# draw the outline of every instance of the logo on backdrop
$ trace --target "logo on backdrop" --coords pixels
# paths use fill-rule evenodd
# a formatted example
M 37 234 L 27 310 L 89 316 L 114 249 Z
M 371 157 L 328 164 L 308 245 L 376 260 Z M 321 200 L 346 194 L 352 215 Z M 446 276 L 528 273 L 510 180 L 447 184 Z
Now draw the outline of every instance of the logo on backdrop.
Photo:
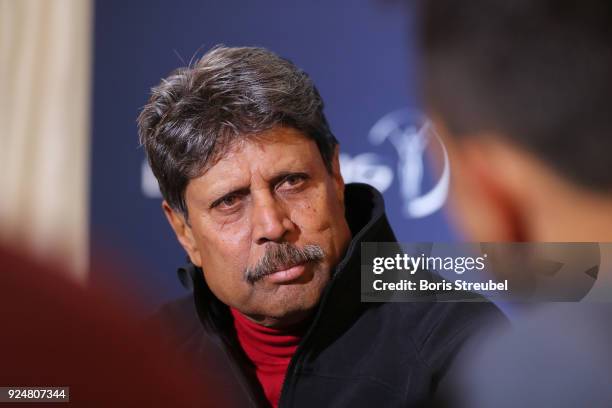
M 429 120 L 422 114 L 417 111 L 408 109 L 400 109 L 385 115 L 374 124 L 369 133 L 368 140 L 375 147 L 387 142 L 392 145 L 397 155 L 397 162 L 395 171 L 381 155 L 373 152 L 365 152 L 352 156 L 344 153 L 340 154 L 341 172 L 346 182 L 363 182 L 373 186 L 383 193 L 391 187 L 393 180 L 397 178 L 399 191 L 402 201 L 402 212 L 408 218 L 421 218 L 432 214 L 443 206 L 448 194 L 450 179 L 450 169 L 448 156 L 445 148 Z M 141 190 L 146 197 L 157 198 L 161 197 L 157 182 L 145 159 L 141 168 Z M 431 157 L 435 157 L 441 166 L 440 174 L 434 175 L 428 168 L 426 160 Z
M 398 157 L 397 168 L 400 194 L 403 200 L 403 214 L 409 218 L 421 218 L 429 215 L 440 209 L 444 204 L 448 194 L 450 179 L 450 168 L 447 152 L 431 123 L 424 115 L 416 111 L 408 109 L 401 109 L 383 116 L 371 129 L 369 135 L 369 141 L 376 146 L 388 141 L 394 147 Z M 434 182 L 427 188 L 425 181 L 426 167 L 426 150 L 430 146 L 432 155 L 437 152 L 442 166 L 440 174 Z

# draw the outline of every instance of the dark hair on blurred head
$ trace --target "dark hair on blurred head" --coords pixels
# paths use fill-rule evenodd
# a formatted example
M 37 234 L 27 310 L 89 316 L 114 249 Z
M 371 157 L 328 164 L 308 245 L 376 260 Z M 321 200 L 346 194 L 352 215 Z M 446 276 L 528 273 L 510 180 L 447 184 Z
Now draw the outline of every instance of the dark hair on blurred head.
M 263 48 L 248 47 L 232 48 L 217 46 L 208 52 L 192 66 L 177 69 L 153 89 L 148 102 L 138 117 L 140 143 L 144 146 L 152 170 L 157 179 L 163 196 L 172 208 L 187 215 L 184 193 L 189 181 L 203 174 L 237 140 L 250 137 L 279 125 L 294 128 L 316 142 L 325 164 L 330 171 L 335 146 L 338 142 L 331 132 L 323 111 L 323 102 L 318 91 L 307 74 L 288 61 Z
M 419 3 L 420 42 L 425 101 L 429 109 L 439 115 L 454 135 L 464 135 L 493 131 L 529 150 L 570 180 L 587 187 L 608 191 L 612 189 L 612 168 L 610 158 L 612 150 L 612 2 L 608 0 L 424 0 Z

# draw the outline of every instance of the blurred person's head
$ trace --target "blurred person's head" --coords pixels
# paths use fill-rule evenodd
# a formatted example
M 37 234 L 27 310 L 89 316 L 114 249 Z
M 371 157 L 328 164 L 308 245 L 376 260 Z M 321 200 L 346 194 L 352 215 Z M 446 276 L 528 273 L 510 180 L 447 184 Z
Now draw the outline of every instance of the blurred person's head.
M 183 359 L 174 352 L 178 340 L 161 331 L 156 323 L 145 324 L 137 312 L 142 307 L 135 302 L 133 292 L 107 279 L 87 287 L 80 285 L 68 278 L 66 270 L 47 261 L 39 262 L 30 254 L 0 245 L 0 321 L 3 325 L 0 340 L 0 385 L 5 386 L 36 387 L 69 387 L 69 406 L 82 407 L 166 407 L 243 406 L 248 401 L 229 366 L 212 347 L 206 359 Z M 123 270 L 127 266 L 114 263 L 103 265 L 91 265 L 99 276 L 108 276 L 109 271 Z
M 334 268 L 343 255 L 350 239 L 350 232 L 344 214 L 344 185 L 339 168 L 337 140 L 331 132 L 323 112 L 323 101 L 308 75 L 287 60 L 261 48 L 236 48 L 216 47 L 191 66 L 175 70 L 156 87 L 138 119 L 140 138 L 164 198 L 163 208 L 169 222 L 193 264 L 202 268 L 207 285 L 218 299 L 264 325 L 281 326 L 301 321 L 314 310 Z
M 528 240 L 543 241 L 607 241 L 612 235 L 612 53 L 612 3 L 606 0 L 588 0 L 577 2 L 553 0 L 426 0 L 420 3 L 420 46 L 422 53 L 423 92 L 428 111 L 449 150 L 452 173 L 451 209 L 468 237 L 481 241 Z

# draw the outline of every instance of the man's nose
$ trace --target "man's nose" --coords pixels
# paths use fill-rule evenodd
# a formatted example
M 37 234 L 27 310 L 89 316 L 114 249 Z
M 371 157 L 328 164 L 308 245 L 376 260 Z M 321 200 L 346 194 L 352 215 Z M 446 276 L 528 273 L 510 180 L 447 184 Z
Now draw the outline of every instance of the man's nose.
M 293 227 L 293 222 L 289 219 L 284 205 L 276 200 L 272 194 L 257 197 L 254 199 L 253 212 L 252 216 L 253 222 L 253 241 L 258 244 L 263 244 L 269 241 L 279 242 L 286 239 L 286 235 Z

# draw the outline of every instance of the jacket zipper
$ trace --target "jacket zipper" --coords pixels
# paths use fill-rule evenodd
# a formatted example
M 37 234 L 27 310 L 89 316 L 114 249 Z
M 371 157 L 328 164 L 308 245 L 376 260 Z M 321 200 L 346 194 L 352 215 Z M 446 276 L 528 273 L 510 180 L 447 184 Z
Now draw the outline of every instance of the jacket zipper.
M 354 255 L 357 245 L 361 247 L 361 243 L 363 238 L 365 227 L 364 229 L 355 235 L 346 251 L 346 257 L 340 262 L 336 268 L 336 272 L 333 276 L 321 299 L 320 303 L 312 323 L 295 351 L 295 353 L 289 362 L 281 390 L 281 394 L 278 400 L 278 404 L 279 408 L 285 407 L 289 402 L 284 402 L 289 400 L 289 388 L 294 381 L 293 377 L 299 366 L 306 343 L 312 334 L 320 319 L 330 294 L 338 279 L 341 273 Z M 378 218 L 374 218 L 366 224 L 366 228 L 374 224 L 374 220 L 378 221 Z
M 311 336 L 317 325 L 323 310 L 325 307 L 330 294 L 334 286 L 340 271 L 342 271 L 351 257 L 347 257 L 345 262 L 341 262 L 338 266 L 336 272 L 332 278 L 330 283 L 322 297 L 314 318 L 308 330 L 298 345 L 295 353 L 290 361 L 287 371 L 282 383 L 281 392 L 279 399 L 278 407 L 281 408 L 285 406 L 289 406 L 289 388 L 294 381 L 293 377 L 298 368 L 302 358 L 303 350 L 307 342 Z M 352 244 L 347 250 L 347 254 L 351 254 L 354 249 Z

